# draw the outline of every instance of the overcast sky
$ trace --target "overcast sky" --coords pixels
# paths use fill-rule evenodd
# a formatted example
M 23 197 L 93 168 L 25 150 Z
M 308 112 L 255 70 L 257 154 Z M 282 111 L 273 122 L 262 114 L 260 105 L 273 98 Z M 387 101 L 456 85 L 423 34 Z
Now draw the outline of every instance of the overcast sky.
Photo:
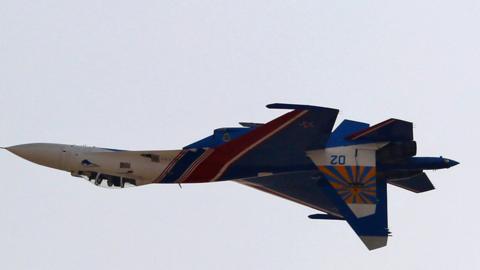
M 280 115 L 282 111 L 265 109 L 264 105 L 274 102 L 300 103 L 340 108 L 339 120 L 346 118 L 374 123 L 393 117 L 412 121 L 420 155 L 449 157 L 462 163 L 453 169 L 428 173 L 438 189 L 420 195 L 389 186 L 389 228 L 394 233 L 385 249 L 369 252 L 346 223 L 337 221 L 314 221 L 306 218 L 317 211 L 232 183 L 186 185 L 182 190 L 175 185 L 152 185 L 122 190 L 102 189 L 62 172 L 34 165 L 5 151 L 0 152 L 2 175 L 0 191 L 0 269 L 353 269 L 472 269 L 480 267 L 478 201 L 479 179 L 474 170 L 478 152 L 480 84 L 480 1 L 474 1 L 181 1 L 45 1 L 2 0 L 0 10 L 0 146 L 36 142 L 56 142 L 138 150 L 176 149 L 210 134 L 215 127 L 234 126 L 240 121 L 264 122 Z

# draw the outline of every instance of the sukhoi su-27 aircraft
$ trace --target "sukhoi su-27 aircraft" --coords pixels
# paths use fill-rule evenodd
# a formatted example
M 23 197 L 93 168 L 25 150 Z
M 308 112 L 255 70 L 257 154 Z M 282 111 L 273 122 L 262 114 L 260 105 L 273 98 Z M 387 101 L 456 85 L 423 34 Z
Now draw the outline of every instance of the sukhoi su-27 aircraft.
M 323 213 L 310 215 L 310 219 L 346 221 L 370 250 L 385 246 L 390 233 L 387 220 L 387 183 L 418 193 L 434 190 L 433 186 L 424 171 L 448 168 L 457 165 L 456 161 L 440 157 L 416 157 L 417 147 L 413 138 L 412 123 L 396 119 L 390 119 L 373 126 L 357 121 L 345 120 L 332 132 L 339 110 L 314 106 L 275 103 L 266 107 L 273 109 L 285 109 L 291 111 L 265 124 L 240 122 L 241 127 L 215 129 L 212 135 L 178 150 L 158 151 L 131 151 L 61 144 L 41 143 L 24 144 L 4 148 L 13 153 L 37 164 L 69 172 L 73 176 L 85 178 L 96 185 L 108 187 L 122 187 L 152 184 L 174 184 L 201 183 L 221 181 L 234 181 L 245 185 L 315 209 Z

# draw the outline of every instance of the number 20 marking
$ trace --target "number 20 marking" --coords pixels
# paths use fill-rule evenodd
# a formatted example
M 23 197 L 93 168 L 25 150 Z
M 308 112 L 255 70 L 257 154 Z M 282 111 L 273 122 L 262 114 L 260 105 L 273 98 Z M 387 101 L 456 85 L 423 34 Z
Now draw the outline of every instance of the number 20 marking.
M 346 161 L 346 156 L 344 155 L 332 155 L 330 156 L 331 160 L 330 161 L 331 165 L 345 165 Z

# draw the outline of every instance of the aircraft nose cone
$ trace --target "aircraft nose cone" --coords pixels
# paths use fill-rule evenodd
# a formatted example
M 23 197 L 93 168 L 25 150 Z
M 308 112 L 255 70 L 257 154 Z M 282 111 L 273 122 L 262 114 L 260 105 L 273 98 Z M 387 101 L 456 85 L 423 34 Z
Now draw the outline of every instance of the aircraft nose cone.
M 456 166 L 456 165 L 460 164 L 460 163 L 454 160 L 450 160 L 449 165 L 450 163 L 450 167 Z
M 5 149 L 18 156 L 35 163 L 45 166 L 53 168 L 61 169 L 62 152 L 63 148 L 62 145 L 55 144 L 39 143 L 33 143 L 31 144 L 27 144 L 17 145 L 5 148 Z

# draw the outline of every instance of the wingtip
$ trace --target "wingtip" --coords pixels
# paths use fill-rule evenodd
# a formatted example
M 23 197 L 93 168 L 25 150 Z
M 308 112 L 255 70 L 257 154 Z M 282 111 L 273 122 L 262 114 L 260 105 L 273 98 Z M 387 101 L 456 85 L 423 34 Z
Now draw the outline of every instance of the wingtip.
M 360 238 L 365 245 L 370 251 L 384 247 L 387 245 L 388 237 L 389 236 L 360 236 Z
M 275 108 L 280 104 L 278 103 L 270 103 L 272 104 L 268 104 L 267 103 L 266 108 L 272 109 Z
M 273 103 L 271 104 L 266 105 L 267 108 L 272 109 L 293 109 L 293 110 L 297 109 L 304 110 L 325 110 L 334 111 L 338 114 L 339 110 L 334 108 L 322 107 L 310 105 L 297 104 L 279 103 Z

